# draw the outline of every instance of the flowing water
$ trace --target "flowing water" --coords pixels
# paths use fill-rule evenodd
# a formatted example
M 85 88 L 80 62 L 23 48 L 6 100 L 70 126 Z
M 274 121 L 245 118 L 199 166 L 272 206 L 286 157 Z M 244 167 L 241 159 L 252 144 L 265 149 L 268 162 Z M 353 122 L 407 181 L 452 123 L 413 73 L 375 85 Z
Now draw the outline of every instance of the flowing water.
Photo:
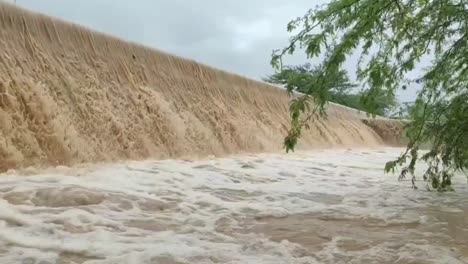
M 42 15 L 33 13 L 0 2 L 0 172 L 20 167 L 65 165 L 69 166 L 86 162 L 109 162 L 124 160 L 158 159 L 231 155 L 245 152 L 258 153 L 281 151 L 283 139 L 289 128 L 290 123 L 288 109 L 290 98 L 285 90 L 277 87 L 212 68 L 198 63 L 125 41 Z M 376 147 L 389 144 L 398 144 L 402 125 L 399 121 L 383 120 L 377 122 L 368 120 L 365 113 L 338 105 L 330 104 L 327 109 L 328 118 L 318 118 L 309 124 L 311 129 L 301 135 L 300 147 L 304 149 L 335 147 Z
M 409 182 L 396 182 L 396 176 L 383 175 L 383 163 L 398 156 L 400 149 L 362 150 L 329 150 L 290 154 L 265 154 L 236 156 L 220 159 L 117 162 L 121 160 L 136 160 L 230 155 L 245 152 L 278 152 L 289 124 L 288 104 L 291 98 L 281 89 L 109 36 L 0 2 L 0 156 L 0 172 L 9 171 L 0 176 L 0 263 L 46 264 L 99 263 L 462 263 L 468 263 L 468 192 L 466 178 L 458 177 L 456 185 L 457 192 L 444 194 L 425 191 L 423 182 L 418 191 L 411 190 Z M 329 105 L 327 118 L 316 118 L 301 138 L 302 148 L 357 147 L 376 148 L 387 145 L 400 145 L 402 123 L 383 119 L 368 121 L 366 114 L 337 105 Z M 115 162 L 108 164 L 56 168 L 39 171 L 38 167 L 81 164 L 88 162 Z M 36 168 L 17 171 L 12 169 L 29 166 Z
M 398 182 L 395 176 L 383 174 L 383 163 L 399 154 L 401 149 L 387 148 L 379 150 L 328 150 L 291 154 L 266 154 L 235 156 L 220 159 L 147 161 L 85 166 L 72 168 L 60 167 L 43 171 L 28 170 L 12 171 L 0 176 L 0 263 L 26 263 L 30 264 L 63 263 L 287 263 L 468 263 L 468 186 L 463 175 L 455 180 L 456 192 L 442 194 L 426 191 L 423 182 L 418 182 L 419 190 L 411 190 L 409 181 Z

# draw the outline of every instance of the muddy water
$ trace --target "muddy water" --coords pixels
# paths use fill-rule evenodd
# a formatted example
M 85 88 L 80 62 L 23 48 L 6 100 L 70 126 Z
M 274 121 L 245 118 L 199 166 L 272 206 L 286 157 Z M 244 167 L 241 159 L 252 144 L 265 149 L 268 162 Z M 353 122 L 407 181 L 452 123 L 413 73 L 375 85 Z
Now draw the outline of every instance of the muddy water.
M 468 185 L 463 175 L 455 181 L 456 193 L 442 194 L 424 191 L 424 183 L 419 182 L 420 190 L 412 192 L 409 182 L 397 182 L 396 177 L 382 174 L 383 163 L 399 154 L 398 148 L 377 150 L 330 150 L 288 155 L 252 155 L 197 161 L 160 161 L 128 162 L 112 165 L 95 165 L 73 169 L 62 167 L 40 172 L 28 170 L 0 175 L 0 263 L 28 263 L 32 264 L 63 263 L 294 263 L 468 263 Z
M 284 89 L 229 73 L 169 54 L 114 38 L 82 27 L 20 9 L 0 1 L 0 172 L 27 166 L 51 166 L 124 160 L 165 159 L 169 158 L 202 157 L 212 154 L 222 156 L 248 152 L 253 153 L 281 151 L 284 137 L 290 123 L 288 105 L 290 98 Z M 301 135 L 301 147 L 305 149 L 341 146 L 352 147 L 374 147 L 386 145 L 400 145 L 402 123 L 379 118 L 371 121 L 364 112 L 331 103 L 327 108 L 327 118 L 319 118 L 310 123 L 311 129 Z

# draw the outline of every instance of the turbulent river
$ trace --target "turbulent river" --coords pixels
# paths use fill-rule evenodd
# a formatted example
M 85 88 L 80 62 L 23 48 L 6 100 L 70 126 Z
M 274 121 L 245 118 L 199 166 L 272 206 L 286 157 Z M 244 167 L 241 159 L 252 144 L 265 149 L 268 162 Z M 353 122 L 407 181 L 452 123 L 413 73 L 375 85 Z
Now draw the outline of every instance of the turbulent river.
M 41 171 L 34 170 L 10 171 L 0 177 L 0 263 L 50 264 L 55 263 L 156 263 L 426 263 L 468 263 L 468 185 L 464 176 L 456 177 L 455 192 L 443 194 L 426 191 L 424 182 L 418 182 L 419 190 L 411 190 L 409 181 L 398 182 L 396 176 L 383 174 L 383 164 L 400 153 L 400 149 L 387 148 L 379 150 L 327 150 L 290 154 L 258 154 L 192 161 L 186 160 L 146 161 L 84 166 L 73 168 L 59 167 Z

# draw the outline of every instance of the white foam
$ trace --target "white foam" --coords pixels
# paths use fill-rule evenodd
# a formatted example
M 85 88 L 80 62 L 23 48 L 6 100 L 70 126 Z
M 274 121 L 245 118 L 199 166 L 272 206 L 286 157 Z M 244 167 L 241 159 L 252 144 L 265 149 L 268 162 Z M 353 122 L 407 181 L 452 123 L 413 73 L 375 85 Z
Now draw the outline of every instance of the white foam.
M 16 171 L 0 177 L 0 211 L 0 244 L 7 252 L 0 251 L 0 263 L 19 263 L 28 258 L 56 263 L 65 253 L 82 256 L 88 263 L 153 263 L 159 258 L 186 263 L 334 263 L 350 261 L 356 263 L 374 259 L 383 261 L 398 260 L 413 260 L 442 263 L 455 263 L 464 256 L 459 250 L 449 248 L 454 240 L 448 231 L 439 227 L 448 221 L 443 214 L 466 215 L 468 207 L 466 181 L 463 177 L 455 180 L 456 193 L 442 196 L 425 190 L 423 181 L 419 191 L 410 190 L 410 182 L 397 182 L 395 175 L 391 176 L 383 174 L 383 164 L 401 153 L 400 149 L 387 149 L 379 151 L 330 150 L 287 155 L 263 154 L 189 162 L 177 160 L 130 162 L 87 169 L 59 168 L 32 176 L 21 176 Z M 298 215 L 307 215 L 335 223 L 359 224 L 355 228 L 382 228 L 382 239 L 387 239 L 387 244 L 378 244 L 376 238 L 358 243 L 372 243 L 359 250 L 346 250 L 339 244 L 356 238 L 339 232 L 317 252 L 312 252 L 293 242 L 273 240 L 268 234 L 254 233 L 255 228 L 249 229 L 259 219 L 267 224 L 269 218 L 292 218 Z M 428 250 L 439 250 L 437 254 L 420 255 L 425 244 Z M 23 198 L 18 202 L 8 203 L 15 195 Z M 416 226 L 407 232 L 400 231 L 410 225 Z M 434 238 L 423 243 L 421 239 L 429 236 Z M 53 199 L 74 199 L 59 202 Z M 407 239 L 404 244 L 399 243 L 401 238 Z

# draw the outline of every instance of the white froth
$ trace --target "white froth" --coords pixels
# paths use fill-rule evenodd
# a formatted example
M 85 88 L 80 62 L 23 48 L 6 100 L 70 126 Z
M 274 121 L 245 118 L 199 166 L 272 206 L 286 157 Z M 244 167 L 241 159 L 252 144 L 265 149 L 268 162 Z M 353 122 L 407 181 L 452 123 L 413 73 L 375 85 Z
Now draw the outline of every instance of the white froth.
M 425 191 L 424 182 L 418 182 L 421 188 L 417 191 L 410 190 L 410 182 L 398 182 L 395 176 L 383 174 L 383 164 L 401 153 L 399 149 L 379 150 L 330 150 L 286 155 L 262 154 L 196 161 L 180 161 L 176 160 L 133 162 L 104 165 L 90 169 L 57 168 L 31 176 L 21 176 L 20 170 L 0 176 L 0 263 L 155 263 L 462 263 L 467 260 L 466 247 L 458 245 L 468 239 L 457 237 L 457 232 L 468 234 L 461 217 L 468 215 L 468 191 L 465 178 L 459 177 L 454 181 L 457 192 L 443 195 Z M 311 235 L 310 240 L 319 239 L 313 247 L 294 240 L 294 232 Z M 315 224 L 327 232 L 322 238 L 312 235 L 320 231 L 309 228 Z M 274 231 L 259 232 L 258 226 L 267 227 Z M 289 226 L 299 215 L 305 219 Z M 275 226 L 273 221 L 279 221 L 285 226 Z M 338 225 L 349 226 L 341 232 Z

